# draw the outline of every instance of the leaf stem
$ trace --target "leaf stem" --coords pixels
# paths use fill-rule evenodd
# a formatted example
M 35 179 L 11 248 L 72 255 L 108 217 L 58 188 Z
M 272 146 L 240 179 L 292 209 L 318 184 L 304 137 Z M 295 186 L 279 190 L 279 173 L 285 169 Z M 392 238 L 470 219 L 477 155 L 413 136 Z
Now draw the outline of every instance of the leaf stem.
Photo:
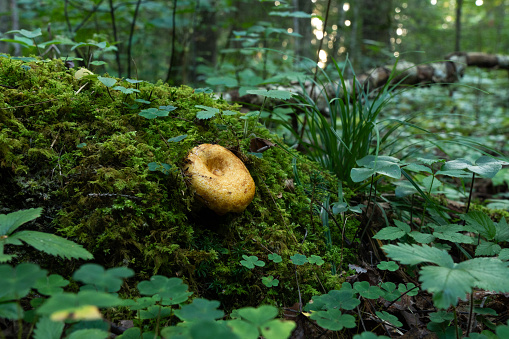
M 469 314 L 468 323 L 466 332 L 465 337 L 468 337 L 470 333 L 474 312 L 473 313 L 474 297 L 474 291 L 472 290 L 470 295 L 470 299 Z

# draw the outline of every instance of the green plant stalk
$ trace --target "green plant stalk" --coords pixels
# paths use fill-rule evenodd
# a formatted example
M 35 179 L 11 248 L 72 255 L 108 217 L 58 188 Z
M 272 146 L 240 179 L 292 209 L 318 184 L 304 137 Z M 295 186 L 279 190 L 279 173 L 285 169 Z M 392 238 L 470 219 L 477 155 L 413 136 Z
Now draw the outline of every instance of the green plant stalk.
M 454 307 L 454 319 L 455 329 L 455 333 L 456 339 L 460 339 L 459 332 L 458 324 L 457 311 L 456 307 Z
M 465 336 L 468 337 L 470 333 L 472 324 L 473 317 L 474 299 L 474 292 L 472 289 L 470 296 L 469 314 L 467 328 Z
M 475 172 L 473 172 L 472 175 L 472 183 L 471 183 L 469 195 L 467 205 L 465 214 L 466 212 L 468 214 L 471 201 L 475 179 Z

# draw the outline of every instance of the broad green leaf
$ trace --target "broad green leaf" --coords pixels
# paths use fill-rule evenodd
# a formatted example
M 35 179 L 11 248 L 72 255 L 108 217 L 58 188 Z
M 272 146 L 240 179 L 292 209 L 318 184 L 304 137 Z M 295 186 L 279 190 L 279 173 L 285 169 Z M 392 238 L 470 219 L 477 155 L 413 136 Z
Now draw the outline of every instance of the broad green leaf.
M 486 258 L 476 258 L 464 261 L 456 265 L 458 269 L 463 269 L 476 279 L 475 284 L 478 287 L 482 289 L 506 293 L 509 292 L 509 268 L 506 263 L 497 258 Z
M 129 309 L 134 311 L 144 309 L 154 305 L 158 302 L 160 298 L 156 295 L 155 297 L 142 297 L 135 300 L 127 299 L 128 300 L 133 302 L 128 304 L 130 305 L 125 305 L 129 307 Z
M 396 284 L 391 282 L 385 282 L 380 285 L 381 289 L 386 293 L 383 297 L 383 298 L 388 301 L 392 301 L 398 299 L 401 295 L 401 293 L 396 288 Z
M 282 257 L 280 255 L 273 253 L 272 253 L 268 255 L 268 259 L 274 261 L 272 262 L 276 263 L 282 262 Z
M 398 319 L 397 317 L 385 311 L 380 312 L 378 311 L 374 313 L 381 319 L 384 320 L 397 327 L 402 327 L 403 325 Z
M 396 227 L 402 230 L 406 233 L 412 232 L 411 231 L 411 227 L 406 223 L 402 221 L 398 220 L 394 220 Z
M 298 265 L 303 265 L 308 262 L 308 260 L 306 256 L 301 254 L 298 254 L 298 253 L 290 257 L 291 260 L 293 264 Z
M 15 302 L 11 302 L 7 303 L 1 303 L 0 306 L 0 318 L 12 320 L 16 320 L 23 319 L 24 315 L 24 312 L 21 306 L 20 306 Z
M 67 338 L 68 339 L 104 339 L 109 338 L 110 334 L 106 331 L 98 329 L 83 329 L 74 332 L 70 334 Z
M 244 266 L 250 269 L 252 269 L 256 266 L 262 267 L 265 266 L 265 262 L 258 260 L 258 257 L 256 256 L 250 256 L 244 255 L 242 256 L 244 260 L 241 260 L 240 263 Z
M 128 329 L 121 335 L 115 338 L 120 339 L 153 339 L 154 337 L 158 338 L 160 337 L 156 337 L 155 333 L 151 331 L 142 331 L 137 327 L 133 327 Z M 177 327 L 167 327 L 162 330 L 161 334 L 163 338 L 174 339 L 192 339 L 188 334 L 188 328 L 181 327 Z M 179 336 L 182 332 L 184 336 Z
M 100 76 L 99 75 L 97 79 L 107 87 L 112 87 L 117 81 L 116 79 L 110 78 Z
M 193 292 L 187 292 L 188 286 L 183 283 L 182 279 L 174 277 L 168 278 L 163 276 L 157 275 L 150 278 L 150 281 L 143 281 L 138 284 L 138 289 L 142 295 L 148 295 L 152 296 L 157 294 L 161 299 L 162 297 L 164 301 L 163 305 L 172 305 L 179 304 L 185 302 L 192 293 Z
M 127 78 L 124 80 L 132 84 L 135 84 L 140 83 L 145 81 L 141 80 Z
M 271 274 L 270 276 L 266 277 L 262 277 L 262 282 L 265 286 L 271 288 L 269 287 L 274 287 L 279 285 L 279 280 L 274 278 Z
M 197 108 L 203 109 L 201 111 L 197 112 L 196 117 L 199 119 L 209 119 L 213 117 L 220 112 L 220 110 L 216 108 L 207 106 L 199 105 L 195 105 L 196 109 Z
M 152 162 L 147 164 L 148 168 L 151 171 L 159 171 L 166 175 L 169 175 L 171 172 L 172 166 L 169 164 L 158 162 Z
M 42 306 L 37 309 L 37 313 L 43 315 L 49 315 L 61 311 L 65 311 L 72 313 L 84 306 L 109 307 L 120 305 L 122 301 L 120 298 L 108 293 L 92 291 L 81 291 L 77 294 L 69 293 L 65 292 L 60 294 L 56 294 L 47 299 Z
M 18 33 L 22 35 L 27 38 L 33 39 L 34 38 L 42 35 L 41 28 L 37 28 L 37 29 L 30 31 L 24 29 L 18 30 L 12 30 L 5 33 Z
M 352 315 L 346 314 L 342 314 L 340 310 L 335 309 L 331 309 L 326 311 L 316 311 L 311 313 L 310 318 L 316 321 L 318 325 L 326 329 L 334 331 L 339 331 L 346 327 L 347 328 L 354 328 L 356 325 L 355 319 Z
M 224 323 L 217 322 L 210 320 L 199 320 L 190 324 L 189 331 L 190 337 L 193 339 L 242 339 L 238 336 Z M 172 336 L 171 339 L 175 339 Z
M 170 112 L 175 110 L 178 108 L 176 107 L 171 105 L 167 105 L 165 106 L 159 106 L 159 110 L 166 111 Z
M 323 265 L 326 262 L 319 256 L 315 255 L 311 255 L 308 259 L 308 262 L 311 264 L 315 264 L 319 266 Z
M 424 187 L 426 191 L 427 192 L 434 193 L 438 191 L 443 185 L 441 181 L 437 178 L 432 176 L 426 176 L 422 181 Z
M 365 180 L 375 174 L 375 170 L 370 168 L 352 168 L 351 171 L 350 176 L 353 182 L 361 182 Z
M 157 108 L 149 108 L 141 111 L 137 114 L 139 115 L 146 118 L 147 119 L 154 119 L 158 117 L 165 117 L 169 115 L 169 111 L 165 110 L 161 110 Z
M 380 230 L 375 236 L 373 236 L 374 239 L 387 240 L 393 240 L 398 239 L 404 236 L 406 233 L 405 231 L 400 229 L 401 228 L 393 227 L 388 226 L 390 227 L 385 227 Z
M 122 86 L 116 86 L 111 89 L 116 90 L 117 90 L 123 93 L 124 94 L 131 94 L 136 92 L 137 93 L 141 92 L 140 91 L 136 89 L 130 88 L 126 88 Z
M 475 165 L 470 161 L 466 159 L 458 159 L 446 162 L 442 169 L 445 170 L 462 170 L 466 169 L 471 172 L 475 173 L 484 177 L 491 178 L 495 176 L 505 163 L 487 156 L 482 156 L 476 160 Z
M 166 141 L 171 142 L 177 142 L 181 141 L 187 137 L 187 134 L 183 134 L 185 135 L 180 135 L 169 139 Z
M 427 173 L 432 174 L 432 172 L 430 168 L 426 166 L 414 163 L 413 163 L 406 166 L 405 165 L 405 170 L 415 172 L 423 172 Z
M 17 34 L 13 39 L 5 38 L 0 39 L 0 41 L 15 43 L 21 44 L 22 45 L 26 47 L 32 47 L 34 44 L 33 40 L 21 36 L 17 36 Z M 37 59 L 33 60 L 34 61 Z
M 124 278 L 128 278 L 134 276 L 134 271 L 126 267 L 118 267 L 105 270 L 102 266 L 95 264 L 83 264 L 73 275 L 74 279 L 83 283 L 93 285 L 99 290 L 106 292 L 117 292 L 121 287 Z
M 205 80 L 205 82 L 209 85 L 215 86 L 218 85 L 223 85 L 227 87 L 237 87 L 238 85 L 237 79 L 236 79 L 232 77 L 224 76 L 220 76 L 218 77 L 210 77 Z
M 24 298 L 36 284 L 37 280 L 42 277 L 46 276 L 47 272 L 46 270 L 42 270 L 38 265 L 29 263 L 22 263 L 13 268 L 11 265 L 0 265 L 0 297 L 4 300 L 12 300 Z
M 450 321 L 455 318 L 453 314 L 442 310 L 437 312 L 431 313 L 429 314 L 430 320 L 433 322 L 439 323 L 447 321 Z
M 259 331 L 257 327 L 250 323 L 246 321 L 239 319 L 235 319 L 233 320 L 227 321 L 227 324 L 239 338 L 246 339 L 255 339 L 259 338 Z
M 0 236 L 5 235 L 9 235 L 17 229 L 18 227 L 27 222 L 37 218 L 41 215 L 43 208 L 30 208 L 32 209 L 21 210 L 7 214 L 0 214 Z
M 70 259 L 74 258 L 79 259 L 92 259 L 94 256 L 80 245 L 76 243 L 56 235 L 52 234 L 34 231 L 21 231 L 12 236 L 12 237 L 23 241 L 38 250 L 55 256 L 59 256 L 63 258 Z
M 481 243 L 476 247 L 475 252 L 475 256 L 493 256 L 498 254 L 502 250 L 501 246 L 495 243 L 487 241 L 481 241 Z
M 158 305 L 154 305 L 147 308 L 147 310 L 141 310 L 140 313 L 140 319 L 148 319 L 165 318 L 170 316 L 172 312 L 172 308 L 170 307 L 163 307 Z
M 438 308 L 447 309 L 450 305 L 455 306 L 459 299 L 465 299 L 467 293 L 471 292 L 475 282 L 475 278 L 467 271 L 461 269 L 437 266 L 425 266 L 420 271 L 420 277 L 419 279 L 422 283 L 421 287 L 429 292 L 433 294 L 433 299 L 434 305 Z
M 431 235 L 433 234 L 422 233 L 417 231 L 413 231 L 408 234 L 417 242 L 423 244 L 427 244 L 432 242 L 435 240 L 435 236 Z
M 493 240 L 497 233 L 497 228 L 495 224 L 488 215 L 480 211 L 472 211 L 466 214 L 460 216 L 464 221 L 465 219 L 466 224 L 476 230 L 480 235 L 484 237 L 488 240 Z
M 63 321 L 53 321 L 47 317 L 41 317 L 37 322 L 36 327 L 34 331 L 34 339 L 60 339 L 65 325 Z
M 242 308 L 238 310 L 238 314 L 245 320 L 249 322 L 255 326 L 258 327 L 264 326 L 267 322 L 275 318 L 278 314 L 278 310 L 275 306 L 263 305 L 257 308 L 250 307 Z
M 417 245 L 402 244 L 394 245 L 385 245 L 381 248 L 387 253 L 387 256 L 406 265 L 415 265 L 424 262 L 430 262 L 442 266 L 452 268 L 454 265 L 452 258 L 446 251 L 425 245 L 421 246 Z
M 57 274 L 51 274 L 50 276 L 44 277 L 39 278 L 34 286 L 34 288 L 38 290 L 39 293 L 46 295 L 51 295 L 63 292 L 63 288 L 69 284 L 69 281 L 64 279 L 63 277 Z
M 436 238 L 457 243 L 462 243 L 471 244 L 475 241 L 471 236 L 458 233 L 465 230 L 463 226 L 455 224 L 450 224 L 443 226 L 438 226 L 434 227 L 434 231 L 433 234 Z
M 261 333 L 265 339 L 274 339 L 289 338 L 296 326 L 296 323 L 292 321 L 286 321 L 279 319 L 274 319 L 264 324 L 261 328 Z
M 191 304 L 182 306 L 182 308 L 174 311 L 175 315 L 184 321 L 211 320 L 215 320 L 224 317 L 224 312 L 217 309 L 220 305 L 219 301 L 196 298 Z
M 360 281 L 362 282 L 355 282 L 353 286 L 354 289 L 363 297 L 369 299 L 377 299 L 380 297 L 384 297 L 385 293 L 380 287 L 376 286 L 370 286 L 369 282 L 365 281 Z
M 498 242 L 509 242 L 509 226 L 506 221 L 505 217 L 502 217 L 500 221 L 496 224 L 496 231 L 495 240 Z
M 347 284 L 343 284 L 341 290 L 334 290 L 330 291 L 326 294 L 318 296 L 314 296 L 312 299 L 313 303 L 309 303 L 305 306 L 304 310 L 308 311 L 315 311 L 328 309 L 339 308 L 346 310 L 352 310 L 360 304 L 360 300 L 356 297 L 356 290 L 344 288 Z
M 509 248 L 505 248 L 501 250 L 498 256 L 499 259 L 502 260 L 506 261 L 509 260 Z
M 309 14 L 301 11 L 288 12 L 290 11 L 273 11 L 268 13 L 270 14 L 268 15 L 275 16 L 285 17 L 302 18 L 311 18 L 313 14 Z
M 247 94 L 251 94 L 263 96 L 275 99 L 286 100 L 291 99 L 293 93 L 289 92 L 290 91 L 278 90 L 270 90 L 261 89 L 257 90 L 247 90 L 246 92 Z
M 377 266 L 380 270 L 384 270 L 395 271 L 400 267 L 393 261 L 381 261 Z

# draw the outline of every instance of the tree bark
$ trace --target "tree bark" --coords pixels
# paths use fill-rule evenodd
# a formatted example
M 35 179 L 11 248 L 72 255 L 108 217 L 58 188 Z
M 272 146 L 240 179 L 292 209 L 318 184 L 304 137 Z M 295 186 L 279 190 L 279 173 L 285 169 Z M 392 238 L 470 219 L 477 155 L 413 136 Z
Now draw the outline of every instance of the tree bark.
M 456 3 L 456 23 L 455 28 L 456 32 L 455 43 L 455 51 L 459 52 L 460 50 L 461 52 L 461 22 L 462 10 L 463 0 L 457 0 Z

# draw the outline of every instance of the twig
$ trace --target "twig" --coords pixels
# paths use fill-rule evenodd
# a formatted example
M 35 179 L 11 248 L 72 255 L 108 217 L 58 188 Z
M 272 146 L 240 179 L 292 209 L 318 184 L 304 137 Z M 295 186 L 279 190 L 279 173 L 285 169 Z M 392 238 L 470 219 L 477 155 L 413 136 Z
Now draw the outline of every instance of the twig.
M 172 24 L 172 43 L 170 60 L 170 64 L 168 70 L 167 76 L 165 82 L 168 82 L 170 78 L 173 65 L 174 61 L 175 49 L 176 31 L 175 30 L 176 12 L 177 8 L 177 0 L 173 0 Z
M 129 37 L 128 46 L 127 57 L 128 67 L 127 76 L 130 77 L 131 75 L 131 59 L 132 43 L 132 39 L 134 34 L 134 30 L 137 17 L 141 1 L 142 0 L 138 0 L 137 5 L 136 3 L 135 11 L 133 16 L 133 20 L 131 24 L 131 28 Z
M 115 9 L 113 6 L 113 0 L 109 0 L 110 11 L 110 15 L 112 23 L 113 37 L 115 42 L 119 41 L 118 40 L 118 36 L 116 26 L 115 13 Z M 120 46 L 119 44 L 119 48 L 117 48 L 115 52 L 117 65 L 118 69 L 118 77 L 122 79 L 122 70 L 120 56 Z

